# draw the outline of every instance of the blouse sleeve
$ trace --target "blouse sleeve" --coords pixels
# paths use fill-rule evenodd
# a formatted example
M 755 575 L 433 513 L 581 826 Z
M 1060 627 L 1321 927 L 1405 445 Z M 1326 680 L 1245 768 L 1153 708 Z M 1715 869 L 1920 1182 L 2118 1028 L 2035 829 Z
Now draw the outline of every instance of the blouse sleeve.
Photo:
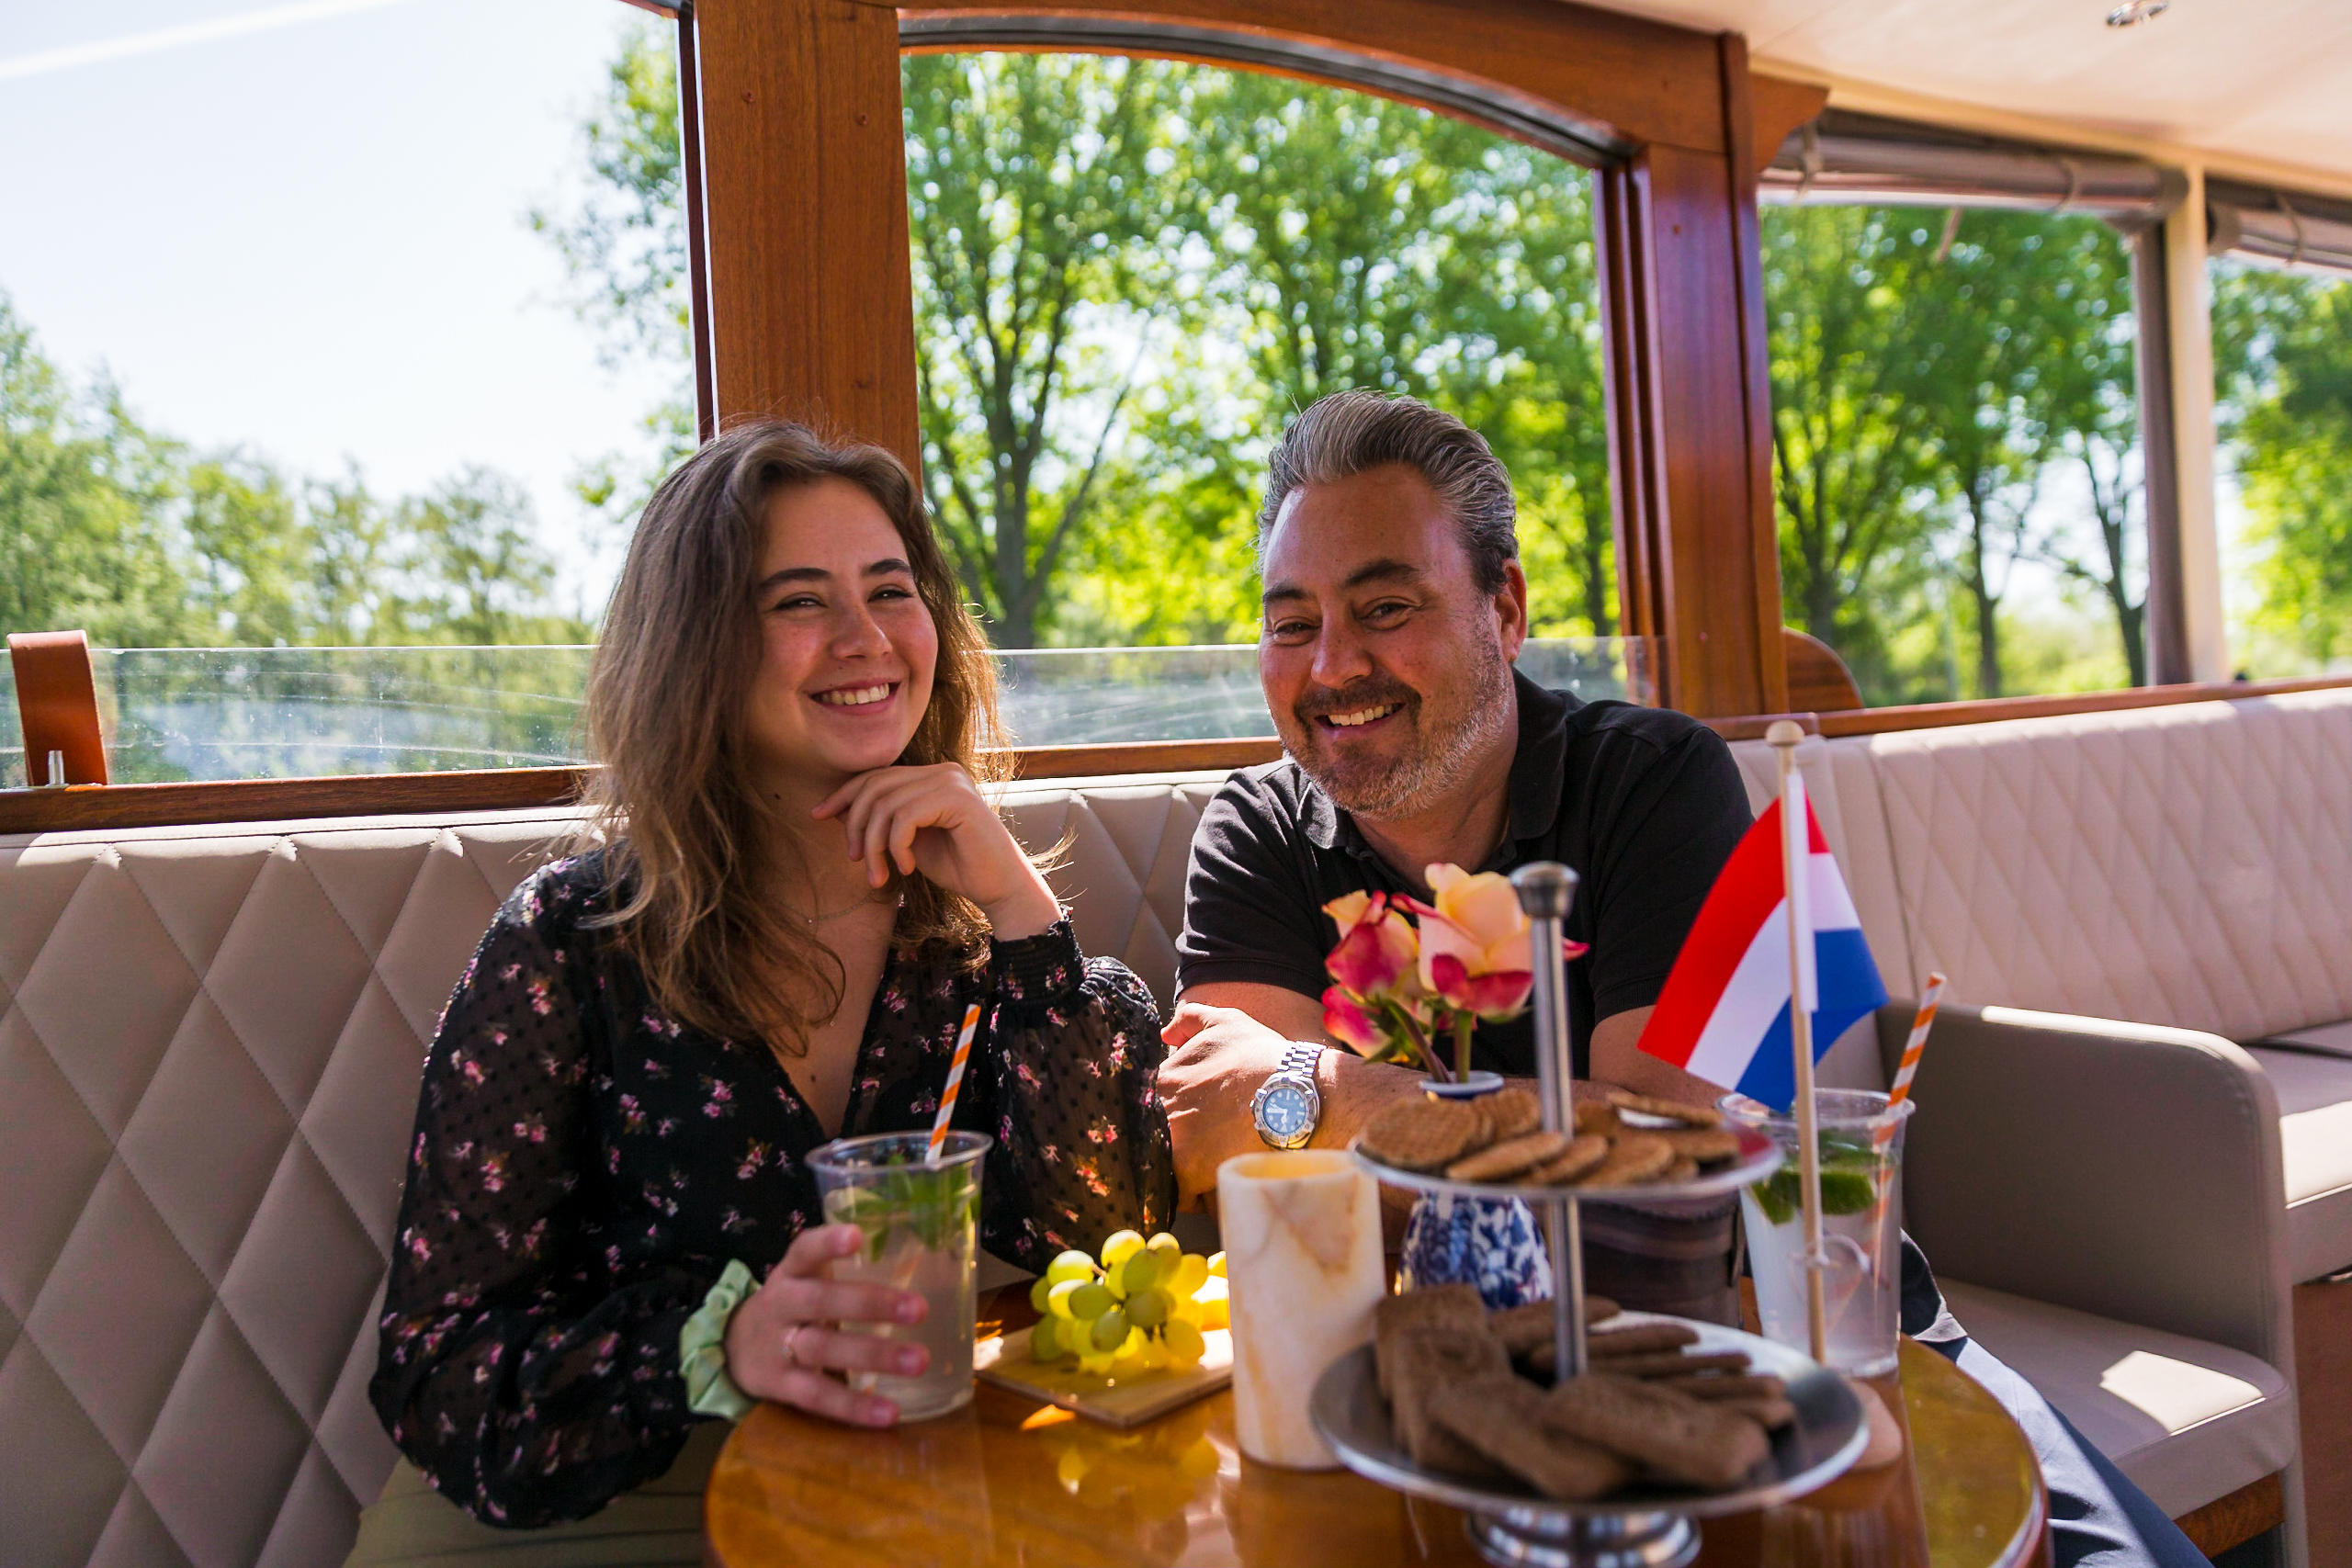
M 1085 959 L 1066 919 L 1038 936 L 993 944 L 986 1060 L 992 1073 L 997 1122 L 982 1193 L 982 1241 L 990 1252 L 1037 1271 L 1066 1247 L 1092 1248 L 1119 1228 L 1164 1228 L 1174 1213 L 1177 1192 L 1166 1116 L 1156 1096 L 1156 1071 L 1165 1053 L 1151 995 L 1132 972 L 1114 959 Z M 978 1045 L 970 1071 L 981 1064 Z
M 616 1280 L 598 1248 L 582 1190 L 596 1154 L 591 1100 L 591 963 L 552 907 L 578 893 L 545 873 L 524 884 L 500 910 L 450 998 L 426 1061 L 369 1397 L 397 1445 L 441 1494 L 485 1522 L 523 1529 L 584 1516 L 669 1467 L 693 1422 L 678 1365 L 678 1331 L 713 1281 L 673 1268 Z

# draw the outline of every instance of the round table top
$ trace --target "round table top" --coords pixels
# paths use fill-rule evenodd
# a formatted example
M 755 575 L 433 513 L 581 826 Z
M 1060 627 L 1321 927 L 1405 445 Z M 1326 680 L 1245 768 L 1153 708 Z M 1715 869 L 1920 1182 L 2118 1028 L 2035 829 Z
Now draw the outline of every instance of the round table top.
M 1407 1498 L 1344 1471 L 1302 1472 L 1260 1466 L 1238 1453 L 1229 1390 L 1131 1430 L 1115 1430 L 984 1383 L 970 1406 L 951 1416 L 888 1431 L 854 1430 L 765 1404 L 738 1426 L 714 1468 L 705 1499 L 708 1560 L 723 1568 L 815 1562 L 979 1568 L 983 1565 L 1271 1564 L 1372 1568 L 1386 1564 L 1478 1564 L 1458 1511 Z M 1826 1568 L 2009 1568 L 2047 1562 L 2044 1496 L 2038 1465 L 2023 1433 L 1990 1394 L 1940 1356 L 1905 1339 L 1897 1375 L 1878 1384 L 1912 1437 L 1905 1461 L 1871 1473 L 1853 1473 L 1794 1504 L 1704 1522 L 1701 1568 L 1801 1563 Z M 1000 1328 L 984 1303 L 982 1335 Z

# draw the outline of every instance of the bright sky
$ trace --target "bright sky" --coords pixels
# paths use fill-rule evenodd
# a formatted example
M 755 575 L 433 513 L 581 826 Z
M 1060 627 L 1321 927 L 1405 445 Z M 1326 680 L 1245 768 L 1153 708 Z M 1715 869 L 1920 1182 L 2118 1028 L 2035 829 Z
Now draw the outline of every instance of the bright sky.
M 121 0 L 102 6 L 41 6 L 0 4 L 0 147 L 7 147 L 7 196 L 0 207 L 0 284 L 50 355 L 82 377 L 104 364 L 147 423 L 204 447 L 241 445 L 303 472 L 333 474 L 355 458 L 379 492 L 415 491 L 470 462 L 503 469 L 526 485 L 566 571 L 567 597 L 598 609 L 616 555 L 594 551 L 569 476 L 599 453 L 642 445 L 637 423 L 667 389 L 657 370 L 610 371 L 596 363 L 593 333 L 572 316 L 560 258 L 524 221 L 532 205 L 563 206 L 578 190 L 578 124 L 628 28 L 660 22 L 615 0 Z

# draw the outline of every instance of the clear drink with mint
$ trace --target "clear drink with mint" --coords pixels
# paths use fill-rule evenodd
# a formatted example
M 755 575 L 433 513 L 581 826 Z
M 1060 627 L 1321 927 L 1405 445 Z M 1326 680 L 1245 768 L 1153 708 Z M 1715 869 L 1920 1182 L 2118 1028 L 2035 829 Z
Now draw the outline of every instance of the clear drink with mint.
M 1896 1364 L 1900 1292 L 1901 1161 L 1905 1123 L 1915 1107 L 1908 1101 L 1890 1111 L 1883 1092 L 1822 1089 L 1815 1097 L 1821 1178 L 1826 1365 L 1845 1374 L 1870 1377 L 1892 1372 Z M 1785 1161 L 1773 1176 L 1743 1190 L 1741 1204 L 1761 1331 L 1768 1338 L 1811 1354 L 1797 1128 L 1794 1119 L 1736 1094 L 1720 1102 L 1727 1115 L 1776 1139 Z
M 977 1227 L 983 1156 L 993 1140 L 978 1133 L 950 1132 L 936 1163 L 926 1162 L 927 1133 L 893 1134 L 835 1141 L 811 1153 L 827 1224 L 855 1224 L 866 1238 L 860 1250 L 831 1266 L 835 1280 L 877 1283 L 922 1295 L 928 1310 L 918 1324 L 846 1323 L 843 1329 L 922 1346 L 929 1353 L 927 1369 L 912 1377 L 869 1371 L 850 1374 L 851 1386 L 897 1404 L 902 1420 L 919 1420 L 957 1410 L 972 1398 L 976 1301 Z

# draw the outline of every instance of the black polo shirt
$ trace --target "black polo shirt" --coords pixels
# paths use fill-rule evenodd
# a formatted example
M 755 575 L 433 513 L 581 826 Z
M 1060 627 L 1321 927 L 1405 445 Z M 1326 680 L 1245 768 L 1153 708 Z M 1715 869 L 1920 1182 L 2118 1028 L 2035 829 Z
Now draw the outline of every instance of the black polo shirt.
M 1575 1072 L 1588 1077 L 1589 1036 L 1594 1021 L 1654 1003 L 1713 882 L 1753 818 L 1739 774 L 1725 745 L 1711 729 L 1682 714 L 1611 701 L 1587 703 L 1515 675 L 1521 734 L 1510 777 L 1508 840 L 1480 870 L 1507 872 L 1532 861 L 1559 860 L 1580 875 L 1566 932 L 1591 951 L 1567 966 Z M 1317 998 L 1330 983 L 1322 964 L 1338 934 L 1321 905 L 1351 890 L 1426 893 L 1385 863 L 1348 818 L 1291 760 L 1235 773 L 1207 807 L 1193 837 L 1179 955 L 1178 989 L 1232 980 L 1273 985 Z M 1532 1017 L 1479 1027 L 1473 1044 L 1476 1066 L 1520 1077 L 1535 1073 Z

